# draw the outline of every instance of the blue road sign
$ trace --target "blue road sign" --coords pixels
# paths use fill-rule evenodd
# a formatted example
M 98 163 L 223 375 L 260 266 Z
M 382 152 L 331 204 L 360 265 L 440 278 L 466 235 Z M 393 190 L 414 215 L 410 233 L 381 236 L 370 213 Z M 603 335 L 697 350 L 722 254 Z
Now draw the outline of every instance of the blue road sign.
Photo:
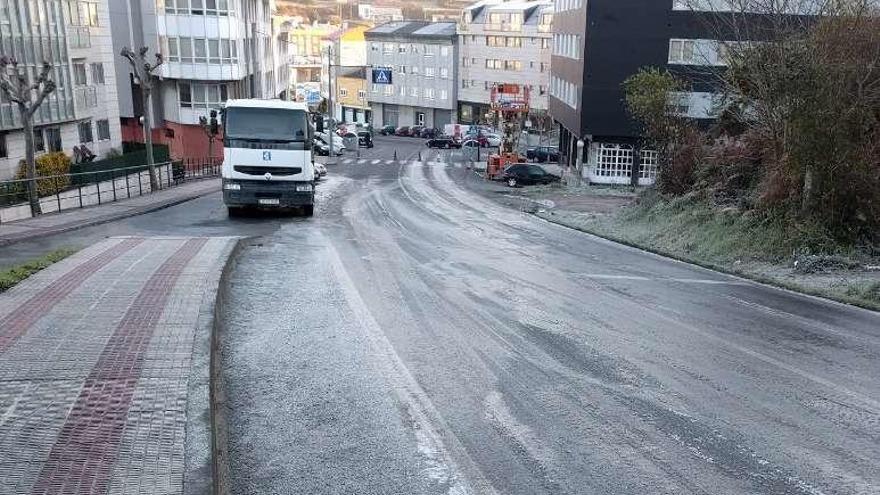
M 373 84 L 381 84 L 388 85 L 392 84 L 392 68 L 372 68 L 372 80 Z

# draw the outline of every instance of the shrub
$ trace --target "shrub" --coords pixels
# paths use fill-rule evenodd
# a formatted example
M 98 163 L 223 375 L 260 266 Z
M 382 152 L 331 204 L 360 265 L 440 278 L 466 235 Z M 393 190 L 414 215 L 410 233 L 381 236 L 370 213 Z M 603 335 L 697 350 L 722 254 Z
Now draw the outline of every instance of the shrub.
M 53 195 L 66 189 L 70 183 L 70 177 L 66 174 L 70 174 L 71 161 L 69 157 L 62 152 L 52 152 L 40 156 L 36 158 L 36 164 L 37 190 L 39 196 L 46 196 Z M 25 179 L 27 176 L 25 161 L 21 161 L 16 175 L 16 179 Z M 39 177 L 51 177 L 43 180 Z

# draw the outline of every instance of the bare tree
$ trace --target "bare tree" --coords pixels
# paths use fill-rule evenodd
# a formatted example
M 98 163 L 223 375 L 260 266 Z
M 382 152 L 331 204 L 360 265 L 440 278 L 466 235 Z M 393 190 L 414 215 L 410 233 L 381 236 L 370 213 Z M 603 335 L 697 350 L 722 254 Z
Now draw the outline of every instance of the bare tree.
M 51 66 L 48 62 L 44 62 L 40 71 L 33 83 L 29 83 L 29 78 L 26 70 L 20 69 L 17 60 L 5 56 L 0 58 L 0 89 L 6 97 L 18 107 L 25 137 L 26 149 L 26 175 L 29 200 L 32 217 L 42 214 L 36 183 L 36 171 L 33 129 L 33 116 L 48 95 L 56 89 L 56 85 L 49 77 Z
M 152 127 L 150 107 L 153 78 L 153 72 L 165 62 L 161 53 L 155 53 L 156 63 L 151 65 L 145 58 L 149 47 L 141 47 L 136 53 L 126 47 L 121 50 L 121 55 L 129 61 L 135 76 L 141 85 L 141 90 L 143 113 L 143 123 L 151 190 L 158 190 L 161 186 L 158 180 L 155 167 L 152 143 Z

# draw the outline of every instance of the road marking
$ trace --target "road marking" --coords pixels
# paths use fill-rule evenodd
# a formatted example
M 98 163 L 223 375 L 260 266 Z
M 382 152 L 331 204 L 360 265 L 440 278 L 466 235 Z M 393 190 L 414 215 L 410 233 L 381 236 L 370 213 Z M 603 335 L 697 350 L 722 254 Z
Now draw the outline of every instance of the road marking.
M 598 274 L 592 274 L 580 273 L 581 276 L 592 279 L 622 280 L 643 281 L 670 282 L 715 285 L 749 285 L 745 282 L 734 280 L 695 279 L 689 278 L 680 278 L 652 277 L 632 275 Z
M 391 165 L 395 163 L 393 160 L 386 160 L 385 164 L 387 165 Z
M 376 165 L 380 163 L 382 161 L 377 159 L 371 162 L 372 165 Z
M 467 495 L 475 492 L 463 475 L 444 441 L 444 437 L 456 443 L 455 435 L 448 433 L 441 435 L 440 428 L 445 429 L 442 419 L 427 395 L 412 375 L 375 319 L 346 270 L 337 251 L 331 242 L 325 239 L 331 267 L 342 289 L 345 298 L 356 319 L 364 329 L 380 363 L 388 368 L 384 376 L 398 378 L 398 380 L 388 380 L 397 398 L 404 405 L 414 427 L 418 450 L 427 466 L 421 473 L 444 488 L 447 495 Z M 486 479 L 471 480 L 480 488 L 479 493 L 498 494 Z M 454 445 L 459 456 L 473 466 L 473 462 L 461 445 Z M 472 476 L 479 476 L 476 471 Z
M 365 159 L 358 159 L 357 162 L 359 164 L 364 164 L 368 161 Z
M 353 163 L 352 162 L 353 160 L 349 158 L 343 160 L 342 163 L 347 164 Z

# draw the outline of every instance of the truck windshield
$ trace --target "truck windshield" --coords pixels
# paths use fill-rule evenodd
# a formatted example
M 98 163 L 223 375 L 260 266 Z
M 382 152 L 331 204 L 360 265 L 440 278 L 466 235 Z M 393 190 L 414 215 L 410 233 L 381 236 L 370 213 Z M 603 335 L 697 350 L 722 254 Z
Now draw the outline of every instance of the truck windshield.
M 238 141 L 246 143 L 265 143 L 270 144 L 303 143 L 308 142 L 309 126 L 306 112 L 299 110 L 268 108 L 233 107 L 227 109 L 224 123 L 225 139 L 229 141 Z

